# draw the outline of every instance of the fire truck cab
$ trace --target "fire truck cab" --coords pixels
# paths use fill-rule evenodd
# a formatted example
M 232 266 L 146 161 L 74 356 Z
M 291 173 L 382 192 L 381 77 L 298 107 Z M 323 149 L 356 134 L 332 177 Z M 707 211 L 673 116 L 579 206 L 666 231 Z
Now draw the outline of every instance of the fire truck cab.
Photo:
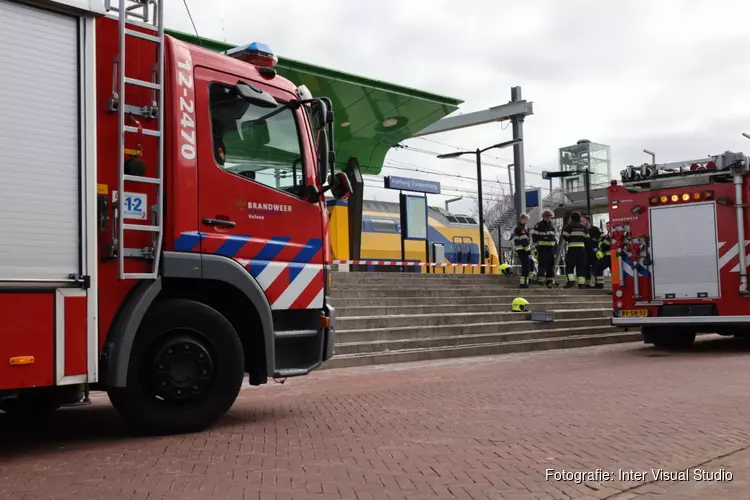
M 195 432 L 213 423 L 232 406 L 246 375 L 253 386 L 269 379 L 307 375 L 332 356 L 335 337 L 335 313 L 325 297 L 329 284 L 328 218 L 324 193 L 345 199 L 352 190 L 346 175 L 334 171 L 332 103 L 276 75 L 274 53 L 259 42 L 220 55 L 164 35 L 163 3 L 157 0 L 0 0 L 0 251 L 0 411 L 28 416 L 87 401 L 89 390 L 106 390 L 114 406 L 128 422 L 147 433 Z
M 746 236 L 749 232 L 746 199 L 749 188 L 748 159 L 741 153 L 726 152 L 707 158 L 655 165 L 630 166 L 621 172 L 621 182 L 612 181 L 608 196 L 612 240 L 613 326 L 640 327 L 645 342 L 659 346 L 690 346 L 699 332 L 741 336 L 750 334 L 750 297 L 747 274 L 748 257 Z

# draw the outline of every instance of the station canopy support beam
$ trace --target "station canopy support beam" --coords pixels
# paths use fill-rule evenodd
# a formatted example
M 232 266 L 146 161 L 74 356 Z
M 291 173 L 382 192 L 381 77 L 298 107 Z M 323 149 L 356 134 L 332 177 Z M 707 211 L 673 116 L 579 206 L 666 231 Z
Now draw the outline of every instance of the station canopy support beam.
M 518 141 L 514 147 L 514 173 L 516 190 L 514 203 L 517 216 L 525 211 L 525 172 L 523 134 L 523 122 L 526 116 L 533 114 L 533 103 L 521 99 L 521 86 L 511 87 L 511 99 L 508 103 L 480 111 L 444 118 L 413 135 L 410 137 L 420 137 L 490 123 L 511 120 L 513 124 L 513 139 Z M 477 179 L 478 183 L 481 183 L 481 179 Z

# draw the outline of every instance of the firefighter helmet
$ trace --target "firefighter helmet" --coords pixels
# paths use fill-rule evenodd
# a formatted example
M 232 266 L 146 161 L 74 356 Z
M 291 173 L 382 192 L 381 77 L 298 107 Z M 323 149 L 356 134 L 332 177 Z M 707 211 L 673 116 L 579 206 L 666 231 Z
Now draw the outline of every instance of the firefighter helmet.
M 507 275 L 511 274 L 511 268 L 509 264 L 505 263 L 504 263 L 499 266 L 499 268 L 500 274 Z
M 527 300 L 523 298 L 519 297 L 516 297 L 512 302 L 512 312 L 525 312 L 529 304 Z

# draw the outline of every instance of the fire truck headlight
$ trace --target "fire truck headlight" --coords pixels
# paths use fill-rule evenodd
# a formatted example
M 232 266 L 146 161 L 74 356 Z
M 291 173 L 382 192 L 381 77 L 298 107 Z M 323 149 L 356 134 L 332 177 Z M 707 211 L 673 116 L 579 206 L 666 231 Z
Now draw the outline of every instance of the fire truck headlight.
M 616 308 L 621 309 L 623 305 L 622 301 L 618 301 L 616 304 Z
M 686 193 L 682 194 L 682 200 L 687 202 L 688 201 L 690 200 L 690 195 L 689 193 Z
M 617 290 L 615 294 L 617 298 L 621 298 L 623 295 L 623 291 L 621 290 Z
M 663 203 L 667 203 L 668 201 L 668 197 L 665 195 L 664 195 L 660 197 L 660 202 Z
M 675 194 L 671 196 L 671 201 L 674 202 L 678 202 L 679 200 L 679 196 L 676 194 Z

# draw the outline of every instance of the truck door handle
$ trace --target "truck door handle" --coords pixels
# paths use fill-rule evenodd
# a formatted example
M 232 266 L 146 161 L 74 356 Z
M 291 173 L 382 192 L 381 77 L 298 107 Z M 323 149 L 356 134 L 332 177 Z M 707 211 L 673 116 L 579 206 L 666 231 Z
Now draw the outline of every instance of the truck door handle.
M 209 218 L 204 218 L 202 221 L 203 224 L 211 226 L 218 226 L 231 228 L 235 228 L 236 224 L 234 221 L 228 220 Z

